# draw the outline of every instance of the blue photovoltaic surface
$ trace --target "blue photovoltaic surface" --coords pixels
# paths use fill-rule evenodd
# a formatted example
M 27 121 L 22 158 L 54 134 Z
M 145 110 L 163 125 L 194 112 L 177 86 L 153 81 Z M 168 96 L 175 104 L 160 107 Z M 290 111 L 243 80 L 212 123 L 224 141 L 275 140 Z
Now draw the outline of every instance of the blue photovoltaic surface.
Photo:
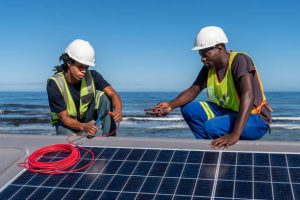
M 25 171 L 10 184 L 4 188 L 0 195 L 0 199 L 81 199 L 122 199 L 126 200 L 141 199 L 211 199 L 300 199 L 300 154 L 294 154 L 230 152 L 183 150 L 120 148 L 106 148 L 90 147 L 95 153 L 95 162 L 85 171 L 60 175 L 46 175 L 33 173 L 29 171 Z M 60 159 L 66 156 L 62 153 L 55 155 L 47 155 L 41 159 L 47 161 Z M 85 165 L 90 159 L 90 155 L 82 152 L 82 158 L 75 168 Z

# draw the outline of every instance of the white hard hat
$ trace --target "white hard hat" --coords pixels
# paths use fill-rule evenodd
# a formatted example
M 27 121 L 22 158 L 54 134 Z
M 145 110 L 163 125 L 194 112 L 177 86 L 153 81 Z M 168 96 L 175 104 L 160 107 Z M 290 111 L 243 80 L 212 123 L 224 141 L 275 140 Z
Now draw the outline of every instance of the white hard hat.
M 212 47 L 218 44 L 224 43 L 224 44 L 228 43 L 228 40 L 222 28 L 214 26 L 209 26 L 201 29 L 198 34 L 195 41 L 194 48 L 191 50 L 201 50 L 207 48 Z
M 90 66 L 95 66 L 95 53 L 94 49 L 89 42 L 81 39 L 77 39 L 73 41 L 72 41 L 65 50 L 65 53 L 67 53 L 69 57 L 82 64 Z

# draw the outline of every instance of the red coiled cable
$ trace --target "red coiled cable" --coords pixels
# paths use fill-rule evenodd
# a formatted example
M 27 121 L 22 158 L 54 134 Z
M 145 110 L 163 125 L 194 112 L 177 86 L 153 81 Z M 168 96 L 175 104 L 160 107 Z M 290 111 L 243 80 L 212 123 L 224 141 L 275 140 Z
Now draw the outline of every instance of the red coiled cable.
M 35 151 L 29 156 L 25 158 L 24 162 L 18 164 L 18 166 L 22 167 L 30 171 L 43 174 L 62 174 L 76 172 L 86 168 L 90 166 L 94 161 L 94 153 L 90 150 L 86 148 L 76 145 L 69 138 L 74 135 L 80 136 L 80 139 L 87 136 L 89 134 L 72 134 L 67 137 L 68 144 L 53 144 L 39 149 Z M 79 148 L 84 150 L 91 154 L 91 160 L 86 164 L 82 167 L 75 169 L 70 170 L 79 160 L 81 156 L 80 153 Z M 60 152 L 70 153 L 68 156 L 60 160 L 48 162 L 43 162 L 38 160 L 47 154 L 54 153 L 58 153 Z M 119 123 L 117 123 L 117 128 L 113 132 L 100 136 L 95 137 L 107 137 L 111 136 L 115 134 L 119 127 Z
M 24 162 L 20 163 L 18 163 L 18 166 L 28 169 L 30 171 L 38 173 L 47 174 L 63 174 L 73 172 L 75 172 L 83 169 L 86 168 L 92 164 L 94 160 L 94 154 L 91 150 L 78 146 L 77 147 L 70 144 L 54 144 L 39 149 L 34 152 L 29 156 L 26 158 Z M 77 163 L 80 158 L 80 153 L 79 148 L 81 148 L 85 150 L 91 154 L 91 159 L 87 164 L 82 167 L 75 169 L 71 170 L 67 170 L 69 169 Z M 68 156 L 60 160 L 48 162 L 43 162 L 38 160 L 41 158 L 45 155 L 51 153 L 58 153 L 60 152 L 70 153 L 69 154 Z

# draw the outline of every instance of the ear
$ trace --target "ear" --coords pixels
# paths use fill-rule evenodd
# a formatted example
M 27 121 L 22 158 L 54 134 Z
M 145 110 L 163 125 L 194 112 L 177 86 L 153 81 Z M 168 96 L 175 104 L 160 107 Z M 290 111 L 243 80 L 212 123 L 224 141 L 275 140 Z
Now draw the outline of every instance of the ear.
M 224 50 L 224 47 L 221 45 L 217 45 L 216 49 L 217 48 L 219 50 Z
M 221 45 L 219 45 L 215 48 L 217 48 L 220 55 L 225 51 L 225 48 Z
M 216 48 L 218 55 L 221 55 L 223 50 L 222 47 L 223 46 L 218 45 Z

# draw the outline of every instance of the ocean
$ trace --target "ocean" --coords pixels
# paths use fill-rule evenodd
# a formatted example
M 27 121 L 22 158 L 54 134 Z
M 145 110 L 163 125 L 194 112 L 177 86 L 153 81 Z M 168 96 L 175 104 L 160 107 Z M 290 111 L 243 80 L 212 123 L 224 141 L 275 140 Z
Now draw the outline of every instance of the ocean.
M 177 138 L 183 139 L 187 138 L 192 139 L 195 138 L 180 114 L 180 110 L 176 109 L 167 116 L 163 117 L 155 117 L 144 114 L 144 108 L 150 108 L 155 106 L 158 102 L 171 100 L 179 94 L 178 92 L 120 92 L 123 104 L 123 120 L 118 131 L 118 135 L 122 137 L 126 137 Z M 49 124 L 50 118 L 50 113 L 47 96 L 46 92 L 0 92 L 0 134 L 25 134 L 48 135 L 55 135 L 55 129 Z M 300 92 L 266 92 L 266 96 L 270 105 L 273 109 L 273 121 L 271 125 L 271 133 L 266 134 L 261 140 L 284 141 L 300 141 Z M 196 100 L 207 100 L 204 91 Z

